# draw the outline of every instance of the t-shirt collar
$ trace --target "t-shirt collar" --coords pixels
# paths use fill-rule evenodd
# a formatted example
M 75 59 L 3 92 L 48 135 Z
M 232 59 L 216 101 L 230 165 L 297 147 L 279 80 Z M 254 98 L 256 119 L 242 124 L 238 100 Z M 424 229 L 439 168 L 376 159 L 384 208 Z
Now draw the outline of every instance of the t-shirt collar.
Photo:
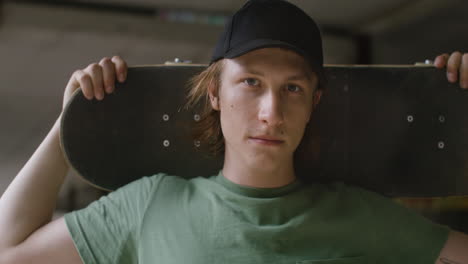
M 229 190 L 240 195 L 245 196 L 257 198 L 272 198 L 276 197 L 283 196 L 298 189 L 302 185 L 301 181 L 297 178 L 292 182 L 284 186 L 278 187 L 269 188 L 251 187 L 235 183 L 224 177 L 221 169 L 218 174 L 219 175 L 215 176 L 215 181 Z

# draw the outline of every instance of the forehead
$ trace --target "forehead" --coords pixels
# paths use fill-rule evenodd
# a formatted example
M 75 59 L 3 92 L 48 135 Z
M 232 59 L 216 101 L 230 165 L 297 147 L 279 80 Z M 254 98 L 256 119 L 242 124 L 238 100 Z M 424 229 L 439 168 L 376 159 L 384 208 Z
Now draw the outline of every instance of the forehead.
M 224 66 L 225 72 L 233 74 L 247 71 L 262 72 L 273 71 L 286 74 L 288 73 L 295 74 L 300 74 L 310 76 L 315 75 L 308 63 L 301 55 L 291 50 L 283 48 L 267 48 L 257 49 L 232 59 L 226 59 Z

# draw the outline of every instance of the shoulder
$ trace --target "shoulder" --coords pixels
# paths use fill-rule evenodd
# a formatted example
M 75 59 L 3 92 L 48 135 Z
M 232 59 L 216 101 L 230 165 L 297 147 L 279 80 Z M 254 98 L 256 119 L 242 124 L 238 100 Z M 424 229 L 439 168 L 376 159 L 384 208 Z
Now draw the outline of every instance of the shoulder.
M 149 184 L 153 186 L 153 187 L 157 187 L 162 185 L 166 186 L 171 185 L 175 186 L 176 185 L 185 185 L 189 183 L 190 181 L 191 180 L 180 176 L 167 174 L 168 173 L 158 173 L 149 176 L 145 176 L 135 181 L 135 182 L 139 182 L 138 184 L 142 185 Z M 134 183 L 129 183 L 132 184 Z
M 409 209 L 398 203 L 392 198 L 368 189 L 356 185 L 352 185 L 341 181 L 334 181 L 334 182 L 319 184 L 317 188 L 320 194 L 321 200 L 332 200 L 341 208 L 351 208 L 356 212 L 360 212 L 374 219 L 384 219 L 388 216 L 394 216 L 399 215 L 400 217 L 407 216 L 415 216 L 417 213 Z
M 186 182 L 187 180 L 181 177 L 169 175 L 165 173 L 158 173 L 151 175 L 147 176 L 143 176 L 135 180 L 124 185 L 102 197 L 100 200 L 113 199 L 127 199 L 131 200 L 140 199 L 149 199 L 153 196 L 162 190 L 169 189 L 173 190 L 174 186 L 179 186 Z
M 159 197 L 163 196 L 166 198 L 183 195 L 181 194 L 185 193 L 192 193 L 200 184 L 205 185 L 212 181 L 210 181 L 202 177 L 186 178 L 180 176 L 163 173 L 159 173 L 151 176 L 143 177 L 148 179 L 147 180 L 152 187 L 152 194 Z
M 371 205 L 387 204 L 392 205 L 396 204 L 392 199 L 392 198 L 368 189 L 355 185 L 348 184 L 341 181 L 337 181 L 330 183 L 328 188 L 348 197 L 353 197 L 359 200 L 364 203 Z
M 383 195 L 367 189 L 354 185 L 349 184 L 342 181 L 334 181 L 332 182 L 315 184 L 315 191 L 319 191 L 323 194 L 331 195 L 339 198 L 343 198 L 362 201 L 363 200 L 368 202 L 371 201 L 391 201 Z
M 354 197 L 356 207 L 361 209 L 361 213 L 365 215 L 369 218 L 366 222 L 366 229 L 370 230 L 374 236 L 375 253 L 388 259 L 389 263 L 413 262 L 426 263 L 433 263 L 437 252 L 439 252 L 443 244 L 447 239 L 448 234 L 450 230 L 447 226 L 436 223 L 415 210 L 404 206 L 392 198 L 368 189 L 357 186 L 345 184 L 341 182 L 332 185 L 335 189 L 339 190 L 348 197 Z M 410 247 L 401 245 L 411 245 Z
M 151 175 L 142 177 L 119 188 L 118 190 L 123 189 L 130 189 L 134 190 L 136 189 L 149 190 L 161 192 L 172 192 L 176 190 L 191 189 L 201 187 L 203 187 L 214 184 L 214 176 L 209 177 L 196 176 L 198 177 L 186 178 L 181 176 L 166 174 L 168 173 L 159 173 Z

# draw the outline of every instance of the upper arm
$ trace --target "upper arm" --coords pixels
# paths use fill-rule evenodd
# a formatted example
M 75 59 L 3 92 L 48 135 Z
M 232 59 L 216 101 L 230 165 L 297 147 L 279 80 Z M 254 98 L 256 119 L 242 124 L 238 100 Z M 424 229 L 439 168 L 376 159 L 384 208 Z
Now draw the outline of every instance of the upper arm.
M 63 217 L 61 217 L 43 226 L 30 235 L 24 242 L 2 254 L 0 258 L 0 263 L 34 263 L 39 264 L 46 263 L 51 264 L 56 263 L 81 264 L 82 262 L 77 250 L 75 247 L 66 225 Z
M 455 231 L 451 231 L 447 241 L 442 249 L 440 254 L 435 263 L 438 264 L 463 264 L 468 263 L 468 235 L 460 232 Z

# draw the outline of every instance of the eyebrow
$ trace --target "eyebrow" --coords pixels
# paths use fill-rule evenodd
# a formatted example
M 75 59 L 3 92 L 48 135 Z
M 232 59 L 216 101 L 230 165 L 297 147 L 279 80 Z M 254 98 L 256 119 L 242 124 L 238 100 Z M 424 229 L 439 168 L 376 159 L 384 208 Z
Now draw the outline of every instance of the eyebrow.
M 304 73 L 300 73 L 302 74 L 299 74 L 288 77 L 288 80 L 307 80 L 312 81 L 311 76 Z M 244 72 L 252 74 L 257 75 L 264 77 L 265 75 L 261 72 L 259 72 L 255 70 L 249 69 L 245 69 Z
M 305 74 L 301 74 L 299 75 L 295 75 L 288 78 L 288 80 L 301 80 L 305 79 L 311 81 L 310 75 Z

